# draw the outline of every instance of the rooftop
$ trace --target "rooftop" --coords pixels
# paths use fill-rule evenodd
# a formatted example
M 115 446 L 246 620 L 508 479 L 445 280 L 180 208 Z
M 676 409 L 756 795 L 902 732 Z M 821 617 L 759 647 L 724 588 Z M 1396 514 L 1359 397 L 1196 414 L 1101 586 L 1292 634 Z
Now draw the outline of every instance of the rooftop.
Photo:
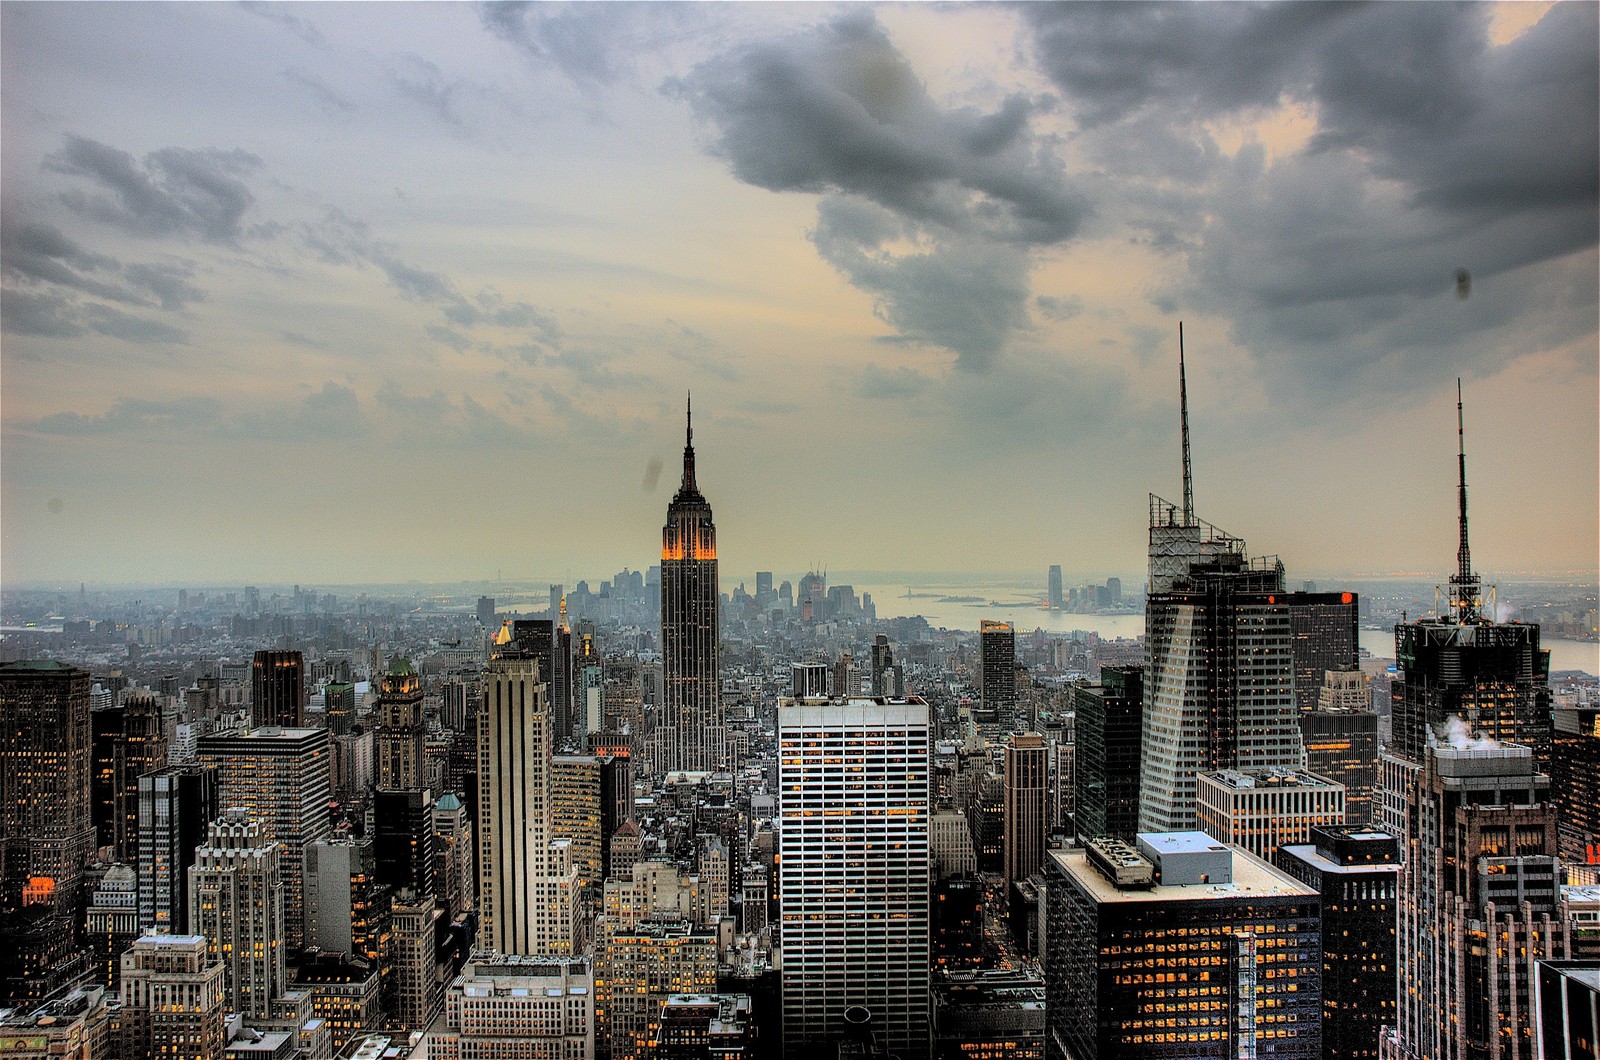
M 1047 851 L 1062 873 L 1072 879 L 1099 904 L 1178 903 L 1233 900 L 1268 897 L 1289 898 L 1317 898 L 1319 893 L 1242 849 L 1232 849 L 1233 863 L 1232 882 L 1228 884 L 1201 884 L 1178 886 L 1158 884 L 1148 890 L 1120 890 L 1088 863 L 1086 850 L 1078 849 Z M 1145 833 L 1140 836 L 1185 842 L 1184 837 L 1199 836 L 1207 844 L 1217 843 L 1203 833 Z M 1186 840 L 1192 851 L 1199 841 Z

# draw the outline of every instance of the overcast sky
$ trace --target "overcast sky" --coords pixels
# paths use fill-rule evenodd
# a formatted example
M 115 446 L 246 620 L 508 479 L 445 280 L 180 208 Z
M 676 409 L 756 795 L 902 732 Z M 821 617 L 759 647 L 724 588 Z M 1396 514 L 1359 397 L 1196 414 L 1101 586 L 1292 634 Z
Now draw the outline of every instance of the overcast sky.
M 1177 322 L 1185 321 L 1197 512 L 1307 578 L 1342 572 L 1445 572 L 1454 564 L 1456 376 L 1464 377 L 1474 557 L 1486 573 L 1597 567 L 1597 34 L 1597 5 L 1046 4 L 957 6 L 4 3 L 0 8 L 3 193 L 3 574 L 5 583 L 334 582 L 603 575 L 653 562 L 681 458 L 684 392 L 693 389 L 700 484 L 715 508 L 726 582 L 762 569 L 1040 570 L 1052 562 L 1089 578 L 1142 573 L 1147 492 L 1178 498 Z

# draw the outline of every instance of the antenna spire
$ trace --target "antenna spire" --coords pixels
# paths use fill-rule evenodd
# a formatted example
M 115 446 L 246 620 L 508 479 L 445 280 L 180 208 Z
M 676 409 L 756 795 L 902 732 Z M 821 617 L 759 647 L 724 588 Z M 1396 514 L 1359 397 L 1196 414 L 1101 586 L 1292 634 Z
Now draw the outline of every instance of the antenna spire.
M 696 489 L 695 481 L 694 452 L 692 442 L 692 392 L 686 397 L 686 443 L 684 451 L 684 466 L 682 486 L 685 491 L 692 491 Z
M 1457 573 L 1451 578 L 1452 602 L 1456 608 L 1458 620 L 1464 623 L 1477 620 L 1481 591 L 1481 581 L 1472 570 L 1468 531 L 1468 513 L 1464 432 L 1464 415 L 1461 380 L 1458 376 L 1458 498 L 1459 537 Z
M 1195 526 L 1187 399 L 1183 336 L 1183 325 L 1180 320 L 1179 325 L 1180 357 L 1180 408 L 1182 447 L 1183 526 Z

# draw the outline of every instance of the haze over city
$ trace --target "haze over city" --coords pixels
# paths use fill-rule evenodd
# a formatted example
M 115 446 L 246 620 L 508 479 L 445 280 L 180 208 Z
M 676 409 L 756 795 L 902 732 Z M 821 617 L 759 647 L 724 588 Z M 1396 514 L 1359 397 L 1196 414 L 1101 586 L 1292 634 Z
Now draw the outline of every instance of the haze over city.
M 724 580 L 760 569 L 1039 570 L 1137 574 L 1144 569 L 1146 494 L 1178 491 L 1177 331 L 1184 320 L 1198 515 L 1283 558 L 1291 575 L 1449 571 L 1455 545 L 1455 379 L 1464 378 L 1474 555 L 1484 572 L 1594 572 L 1600 543 L 1597 387 L 1597 6 L 1593 4 L 1062 6 L 3 4 L 3 570 L 8 583 L 381 581 L 601 574 L 650 562 L 681 449 L 684 391 L 693 390 L 701 482 L 716 504 Z

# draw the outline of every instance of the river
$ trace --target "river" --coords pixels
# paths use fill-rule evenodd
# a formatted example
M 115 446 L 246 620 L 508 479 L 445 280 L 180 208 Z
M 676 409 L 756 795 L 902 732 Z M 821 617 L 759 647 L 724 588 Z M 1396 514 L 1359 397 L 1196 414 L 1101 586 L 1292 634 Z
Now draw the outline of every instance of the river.
M 1105 638 L 1136 637 L 1144 633 L 1144 614 L 1093 614 L 1049 611 L 1042 608 L 1042 594 L 1024 587 L 1000 585 L 911 586 L 909 599 L 906 585 L 854 584 L 856 593 L 870 592 L 880 619 L 921 615 L 933 626 L 976 631 L 982 619 L 1011 621 L 1019 633 L 1040 628 L 1052 632 L 1092 631 Z M 1578 670 L 1600 676 L 1600 643 L 1542 637 L 1540 646 L 1551 651 L 1551 671 Z M 1359 631 L 1359 644 L 1377 658 L 1394 658 L 1393 629 L 1363 629 Z

